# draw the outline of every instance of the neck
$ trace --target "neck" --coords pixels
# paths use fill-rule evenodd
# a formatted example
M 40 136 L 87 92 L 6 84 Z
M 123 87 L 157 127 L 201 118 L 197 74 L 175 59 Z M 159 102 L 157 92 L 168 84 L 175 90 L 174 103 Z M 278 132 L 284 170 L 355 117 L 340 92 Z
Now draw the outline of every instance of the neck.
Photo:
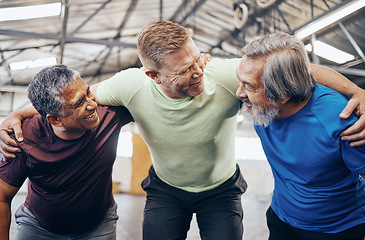
M 51 125 L 54 133 L 55 133 L 56 136 L 64 140 L 71 140 L 79 138 L 83 136 L 83 134 L 87 131 L 83 130 L 67 130 L 61 127 L 58 127 Z
M 294 114 L 304 107 L 308 102 L 311 97 L 313 92 L 311 92 L 304 101 L 303 101 L 299 103 L 294 103 L 289 101 L 282 105 L 282 107 L 281 107 L 278 119 L 280 119 L 288 117 Z

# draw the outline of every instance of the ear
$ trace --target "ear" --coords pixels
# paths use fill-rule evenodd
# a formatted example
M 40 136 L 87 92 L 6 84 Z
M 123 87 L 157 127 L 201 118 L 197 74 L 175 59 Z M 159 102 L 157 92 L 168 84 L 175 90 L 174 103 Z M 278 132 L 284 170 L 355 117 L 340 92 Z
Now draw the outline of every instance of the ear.
M 62 127 L 63 125 L 61 119 L 56 115 L 52 114 L 48 114 L 46 117 L 47 121 L 51 124 L 57 127 Z
M 149 70 L 145 70 L 145 74 L 152 79 L 158 84 L 162 83 L 161 82 L 159 77 L 159 73 L 158 72 L 154 70 L 148 69 Z
M 289 97 L 279 100 L 279 103 L 283 105 L 289 101 L 291 97 L 289 95 Z

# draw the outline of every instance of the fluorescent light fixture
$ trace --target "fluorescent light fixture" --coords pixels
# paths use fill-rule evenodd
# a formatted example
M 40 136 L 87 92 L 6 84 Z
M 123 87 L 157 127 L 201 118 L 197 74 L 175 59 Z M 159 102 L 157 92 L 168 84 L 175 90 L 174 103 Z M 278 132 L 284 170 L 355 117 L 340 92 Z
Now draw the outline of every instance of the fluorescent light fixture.
M 356 11 L 364 7 L 365 5 L 365 1 L 363 0 L 353 0 L 355 1 L 351 1 L 347 4 L 329 13 L 324 16 L 317 19 L 310 23 L 295 31 L 294 35 L 301 39 L 302 39 L 326 27 L 335 22 Z
M 20 70 L 30 68 L 35 68 L 49 66 L 54 65 L 58 62 L 57 61 L 55 57 L 49 57 L 47 58 L 39 58 L 41 59 L 23 61 L 10 63 L 9 66 L 11 70 Z
M 55 16 L 56 16 L 60 15 L 61 11 L 61 6 L 62 6 L 60 2 L 55 2 L 57 3 L 53 3 L 40 5 L 25 6 L 23 7 L 1 8 L 0 11 L 0 21 L 6 21 L 21 20 L 46 17 Z
M 320 41 L 315 41 L 314 46 L 314 52 L 316 55 L 331 61 L 341 64 L 355 59 L 356 58 L 352 55 L 338 49 L 332 46 L 327 44 Z M 308 43 L 305 47 L 306 50 L 310 52 L 312 51 L 312 45 Z

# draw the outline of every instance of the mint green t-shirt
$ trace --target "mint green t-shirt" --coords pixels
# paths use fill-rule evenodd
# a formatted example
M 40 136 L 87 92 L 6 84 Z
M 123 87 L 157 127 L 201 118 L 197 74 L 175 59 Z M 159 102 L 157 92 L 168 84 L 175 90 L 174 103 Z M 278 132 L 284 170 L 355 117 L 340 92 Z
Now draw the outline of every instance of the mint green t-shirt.
M 141 134 L 148 146 L 152 156 L 152 163 L 159 178 L 170 185 L 191 192 L 199 192 L 215 188 L 231 177 L 236 169 L 236 162 L 234 156 L 234 148 L 237 119 L 237 113 L 239 109 L 239 100 L 235 95 L 238 85 L 238 80 L 235 73 L 241 59 L 214 59 L 207 64 L 204 73 L 204 90 L 199 96 L 174 99 L 167 97 L 157 84 L 140 69 L 134 68 L 122 71 L 100 84 L 97 90 L 97 99 L 101 104 L 118 106 L 123 104 L 131 113 Z

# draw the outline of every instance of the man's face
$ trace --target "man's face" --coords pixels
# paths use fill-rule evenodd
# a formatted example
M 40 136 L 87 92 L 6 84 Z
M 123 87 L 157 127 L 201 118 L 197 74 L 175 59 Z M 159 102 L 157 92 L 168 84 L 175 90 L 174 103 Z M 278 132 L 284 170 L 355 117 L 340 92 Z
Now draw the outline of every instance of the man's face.
M 190 38 L 183 47 L 179 50 L 168 54 L 163 57 L 163 65 L 160 70 L 158 74 L 158 78 L 160 85 L 162 89 L 168 97 L 175 98 L 181 98 L 189 96 L 196 96 L 202 93 L 204 89 L 203 77 L 203 73 L 204 63 L 201 57 L 201 54 L 194 43 Z
M 77 135 L 78 133 L 82 133 L 88 130 L 96 128 L 100 122 L 99 116 L 97 110 L 97 103 L 95 102 L 95 98 L 91 91 L 89 87 L 79 76 L 74 83 L 70 84 L 66 90 L 62 93 L 62 97 L 66 100 L 65 108 L 64 109 L 65 117 L 60 117 L 62 123 L 64 127 L 70 134 Z
M 265 59 L 251 59 L 243 57 L 237 70 L 237 76 L 239 80 L 239 87 L 237 90 L 236 94 L 243 102 L 243 112 L 245 116 L 256 124 L 261 125 L 267 126 L 271 120 L 276 118 L 279 113 L 279 109 L 277 104 L 273 102 L 266 98 L 264 90 L 264 86 L 261 80 L 261 77 L 263 73 L 263 68 L 265 64 Z

